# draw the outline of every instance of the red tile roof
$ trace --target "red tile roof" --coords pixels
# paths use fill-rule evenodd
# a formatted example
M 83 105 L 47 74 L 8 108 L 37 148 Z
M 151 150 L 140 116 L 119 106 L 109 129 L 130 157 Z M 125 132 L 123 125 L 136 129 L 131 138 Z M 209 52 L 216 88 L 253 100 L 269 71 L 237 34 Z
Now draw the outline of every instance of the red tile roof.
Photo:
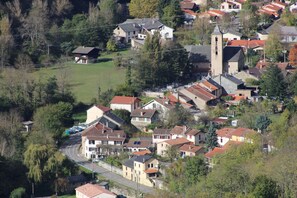
M 151 151 L 149 150 L 141 150 L 143 151 L 134 152 L 131 154 L 139 156 L 144 155 L 151 154 Z
M 227 45 L 232 46 L 239 46 L 244 48 L 247 49 L 259 47 L 264 47 L 266 41 L 264 40 L 232 40 L 227 43 Z
M 251 134 L 256 134 L 256 132 L 254 130 L 246 128 L 244 128 L 238 127 L 240 128 L 236 128 L 232 133 L 232 136 L 242 137 L 246 137 L 244 136 Z
M 231 134 L 234 130 L 234 128 L 223 128 L 216 131 L 216 132 L 219 137 L 224 137 L 231 138 L 232 136 L 232 134 Z
M 211 100 L 217 99 L 215 98 L 217 97 L 206 90 L 201 86 L 197 84 L 196 84 L 192 86 L 186 89 L 186 90 L 190 92 L 201 99 L 207 102 Z
M 208 10 L 210 11 L 206 12 L 212 16 L 216 16 L 221 17 L 226 14 L 224 13 L 226 12 L 219 11 L 221 10 Z
M 147 148 L 152 147 L 152 140 L 139 140 L 131 139 L 126 143 L 123 145 L 126 147 L 143 148 Z
M 199 85 L 201 85 L 203 87 L 204 86 L 211 91 L 214 91 L 220 89 L 214 85 L 207 80 L 204 80 L 200 82 Z
M 181 151 L 187 152 L 191 152 L 195 153 L 204 148 L 200 146 L 196 146 L 192 144 L 185 144 L 178 149 Z
M 103 111 L 105 113 L 111 110 L 110 108 L 100 105 L 96 105 L 96 107 Z
M 170 134 L 175 134 L 179 135 L 184 134 L 186 133 L 188 129 L 187 126 L 180 126 L 176 125 L 170 132 Z
M 98 185 L 94 184 L 88 184 L 90 183 L 86 184 L 76 188 L 75 190 L 81 193 L 87 197 L 90 198 L 103 194 L 113 195 L 115 196 L 117 195 L 109 191 Z
M 190 143 L 190 141 L 185 138 L 176 138 L 178 139 L 174 139 L 163 141 L 166 143 L 172 146 L 175 145 L 180 145 L 188 143 Z
M 158 169 L 154 168 L 150 168 L 148 169 L 147 169 L 143 172 L 150 174 L 151 173 L 155 173 L 159 172 Z
M 204 156 L 207 158 L 211 158 L 215 156 L 215 155 L 222 154 L 226 151 L 225 150 L 224 148 L 215 147 L 212 151 L 207 152 Z
M 140 101 L 140 99 L 136 97 L 124 96 L 114 96 L 114 98 L 112 99 L 110 103 L 113 104 L 132 104 L 138 101 Z

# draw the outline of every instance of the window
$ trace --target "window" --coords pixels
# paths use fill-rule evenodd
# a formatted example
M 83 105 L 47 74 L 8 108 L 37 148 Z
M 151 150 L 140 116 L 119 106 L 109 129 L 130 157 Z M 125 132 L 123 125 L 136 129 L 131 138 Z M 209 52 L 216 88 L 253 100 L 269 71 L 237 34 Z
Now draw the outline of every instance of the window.
M 156 105 L 157 104 L 153 103 L 153 109 L 156 109 Z
M 89 144 L 95 144 L 95 140 L 89 140 Z
M 133 31 L 133 34 L 135 34 L 135 31 Z
M 221 144 L 223 141 L 222 137 L 220 140 Z
M 140 169 L 140 165 L 139 163 L 139 167 Z
M 199 133 L 198 139 L 201 140 L 201 135 Z

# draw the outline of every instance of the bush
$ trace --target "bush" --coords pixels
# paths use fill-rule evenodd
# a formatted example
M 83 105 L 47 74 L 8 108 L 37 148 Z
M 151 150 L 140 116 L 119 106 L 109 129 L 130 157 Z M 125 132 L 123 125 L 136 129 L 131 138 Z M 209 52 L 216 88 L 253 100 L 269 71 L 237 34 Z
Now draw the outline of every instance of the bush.
M 25 192 L 26 192 L 25 188 L 21 187 L 14 189 L 10 194 L 10 198 L 21 198 L 25 196 Z

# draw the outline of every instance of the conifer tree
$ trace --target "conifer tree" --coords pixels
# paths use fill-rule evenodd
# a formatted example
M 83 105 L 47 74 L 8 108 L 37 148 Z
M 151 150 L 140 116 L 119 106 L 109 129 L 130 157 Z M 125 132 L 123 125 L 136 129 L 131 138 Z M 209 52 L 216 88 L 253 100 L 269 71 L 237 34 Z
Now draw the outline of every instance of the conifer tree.
M 216 130 L 212 122 L 211 123 L 209 127 L 208 132 L 206 134 L 206 145 L 209 150 L 213 150 L 214 148 L 218 146 L 217 137 Z

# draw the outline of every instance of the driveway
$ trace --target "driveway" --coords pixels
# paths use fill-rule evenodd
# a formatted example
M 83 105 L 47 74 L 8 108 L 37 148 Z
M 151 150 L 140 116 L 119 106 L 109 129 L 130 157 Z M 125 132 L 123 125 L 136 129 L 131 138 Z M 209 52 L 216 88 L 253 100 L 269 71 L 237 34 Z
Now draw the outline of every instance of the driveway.
M 69 140 L 60 148 L 60 151 L 65 154 L 68 158 L 72 160 L 79 165 L 82 166 L 91 171 L 93 170 L 95 172 L 112 181 L 125 186 L 146 194 L 152 194 L 155 190 L 154 188 L 148 187 L 126 179 L 119 175 L 99 166 L 95 163 L 91 163 L 87 159 L 80 155 L 78 151 L 81 143 L 81 134 L 76 134 L 71 136 L 70 136 Z

